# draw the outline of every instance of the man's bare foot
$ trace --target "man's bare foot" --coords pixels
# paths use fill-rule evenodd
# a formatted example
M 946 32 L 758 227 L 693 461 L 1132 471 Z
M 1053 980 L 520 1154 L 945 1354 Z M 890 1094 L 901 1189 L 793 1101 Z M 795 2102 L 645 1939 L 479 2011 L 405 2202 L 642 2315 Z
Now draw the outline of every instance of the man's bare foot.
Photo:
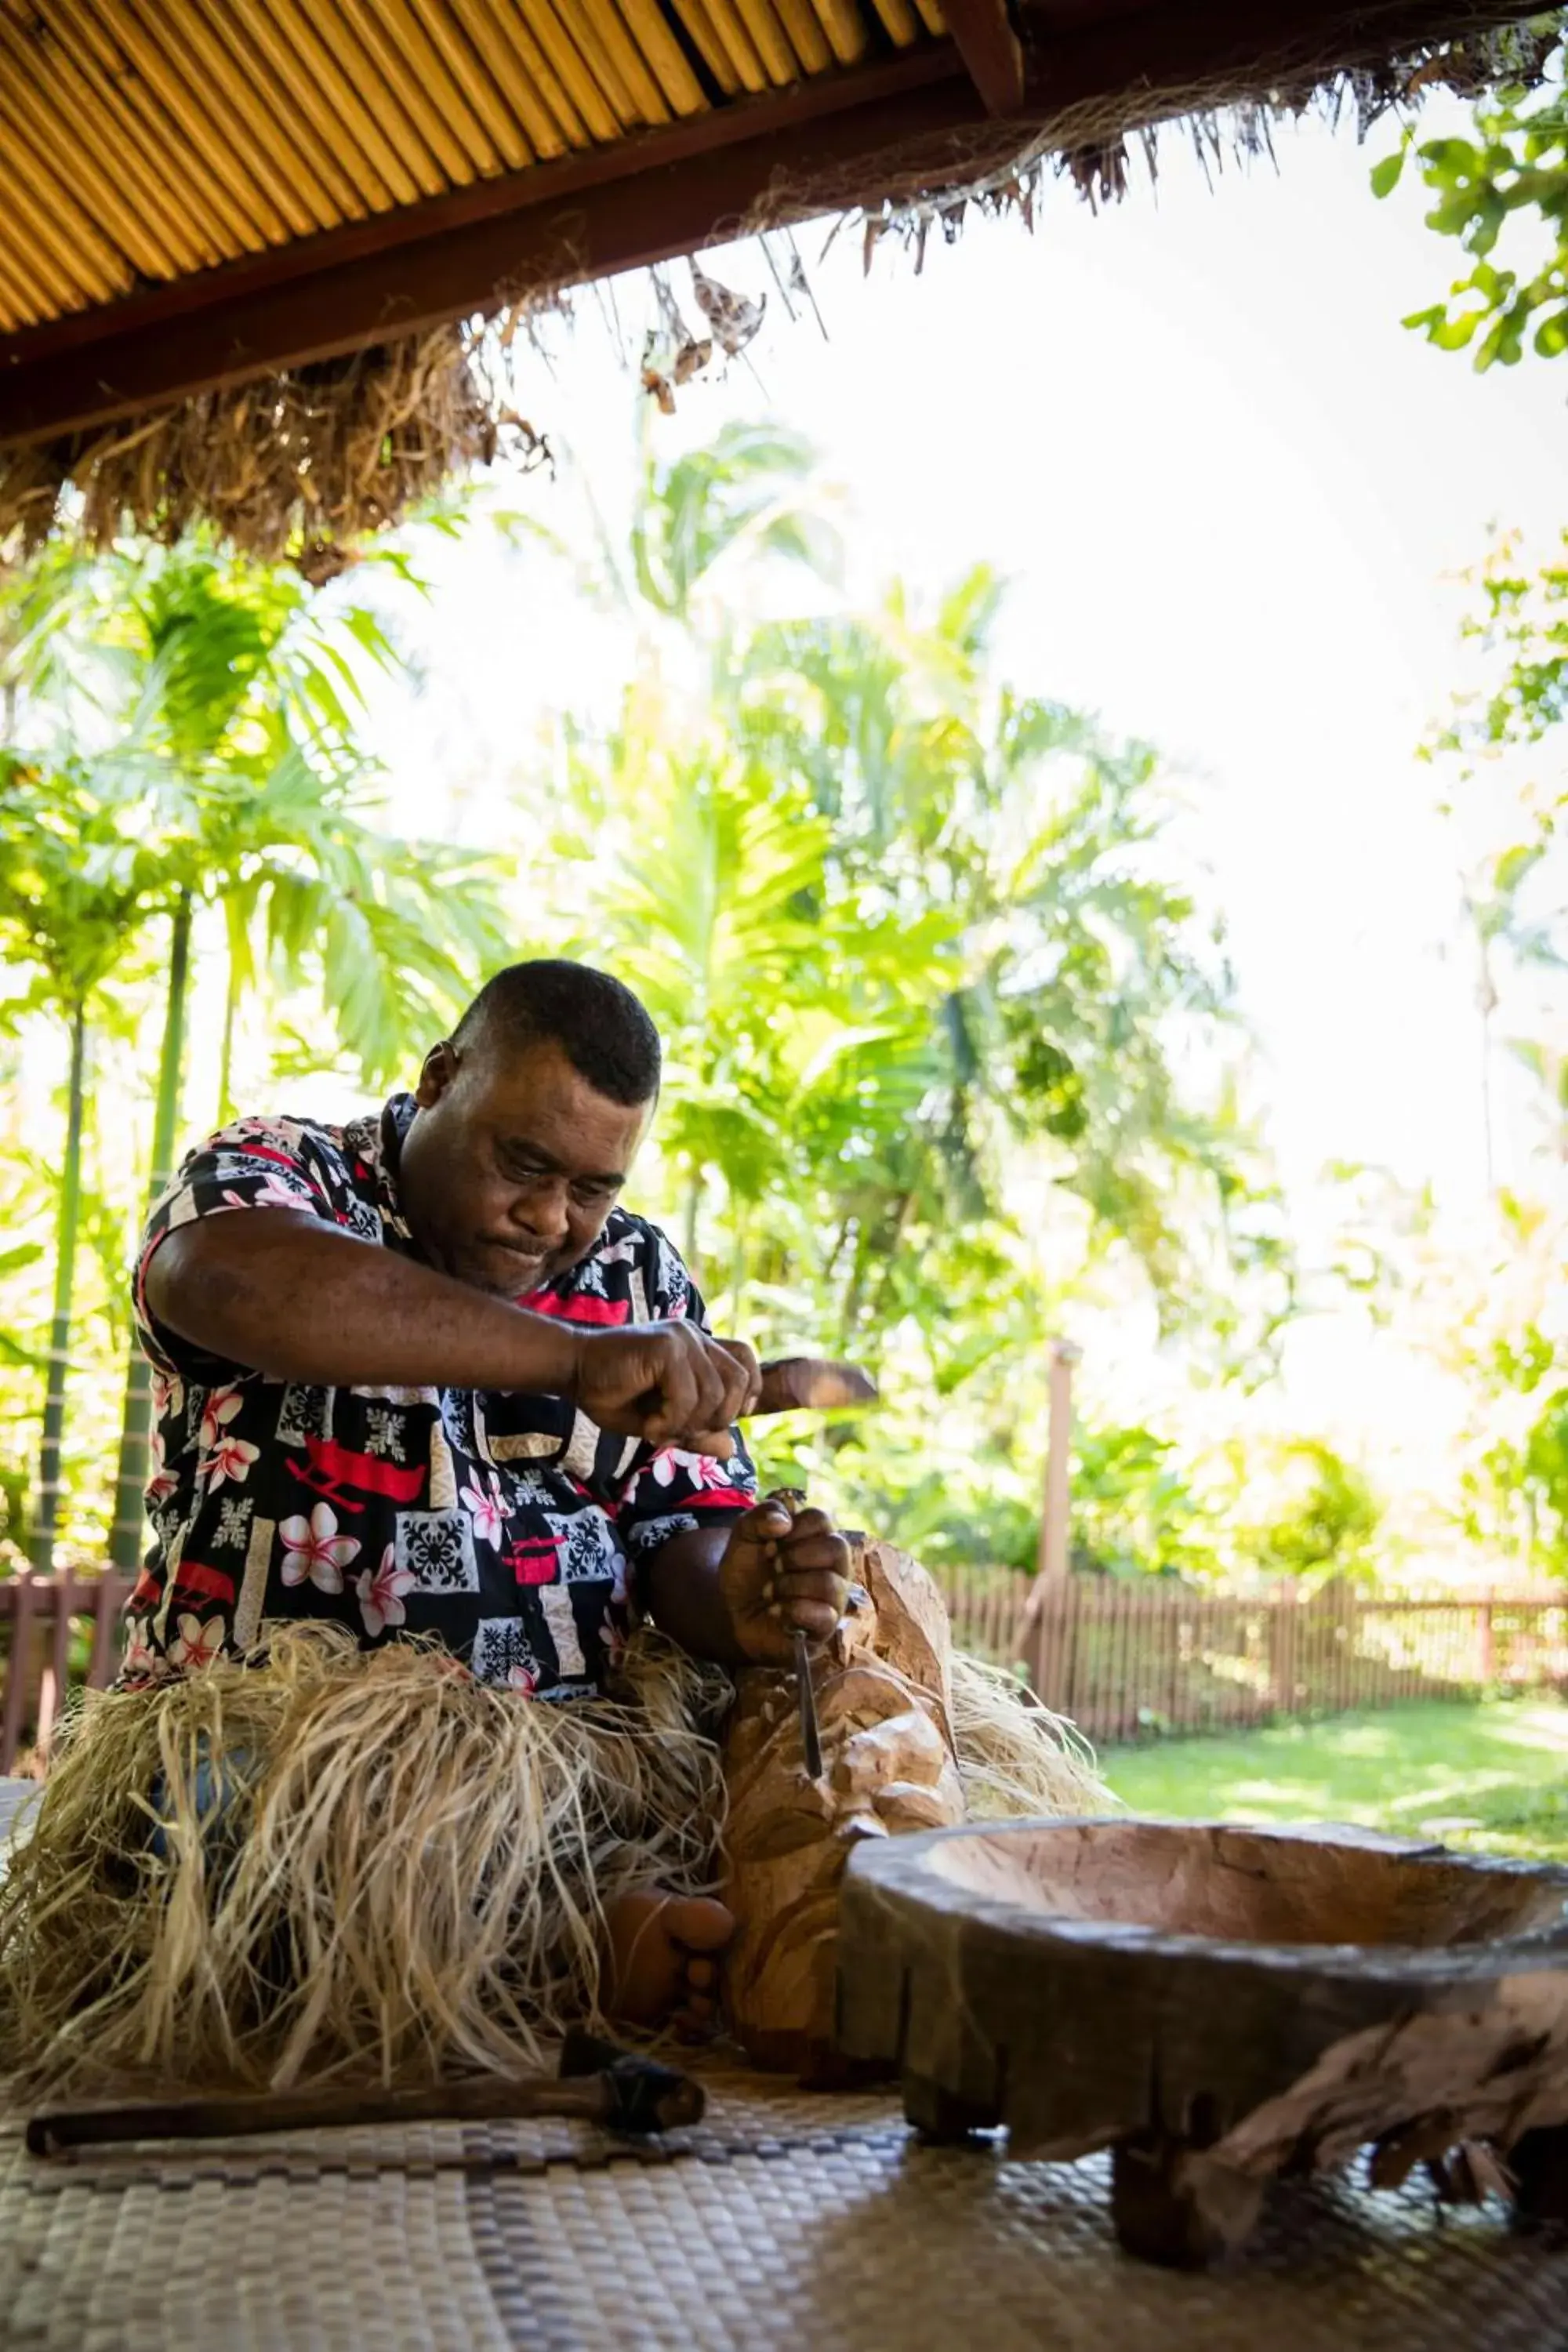
M 683 1897 L 650 1888 L 629 1892 L 610 1904 L 606 1916 L 608 1935 L 604 2004 L 609 2017 L 641 2027 L 673 2026 L 696 2037 L 711 2032 L 716 2019 L 719 1956 L 736 1931 L 733 1916 L 722 1904 L 706 1897 Z

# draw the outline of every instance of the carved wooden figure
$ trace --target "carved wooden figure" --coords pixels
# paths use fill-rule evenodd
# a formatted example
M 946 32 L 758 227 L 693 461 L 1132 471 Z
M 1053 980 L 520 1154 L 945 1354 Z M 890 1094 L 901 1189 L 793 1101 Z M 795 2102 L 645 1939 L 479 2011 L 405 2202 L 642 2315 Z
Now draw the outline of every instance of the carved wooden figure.
M 726 2001 L 731 2030 L 755 2063 L 805 2074 L 821 2072 L 831 2051 L 838 1895 L 848 1854 L 867 1840 L 957 1824 L 965 1811 L 952 1742 L 950 1637 L 944 1604 L 927 1572 L 892 1546 L 855 1538 L 852 1606 L 832 1642 L 811 1663 L 824 1769 L 818 1781 L 806 1774 L 795 1676 L 790 1672 L 757 1668 L 742 1675 L 724 1747 L 729 1801 L 724 1895 L 740 1925 L 726 1962 Z

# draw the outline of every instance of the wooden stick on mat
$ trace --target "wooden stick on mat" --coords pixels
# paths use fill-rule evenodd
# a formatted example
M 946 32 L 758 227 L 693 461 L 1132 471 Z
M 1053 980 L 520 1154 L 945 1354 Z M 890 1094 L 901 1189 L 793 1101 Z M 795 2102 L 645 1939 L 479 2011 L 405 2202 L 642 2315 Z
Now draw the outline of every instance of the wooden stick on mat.
M 489 2077 L 409 2090 L 344 2086 L 301 2092 L 264 2093 L 214 2099 L 45 2111 L 29 2118 L 26 2137 L 30 2154 L 47 2158 L 76 2147 L 145 2141 L 225 2138 L 329 2127 L 397 2126 L 418 2121 L 473 2121 L 568 2116 L 637 2136 L 693 2125 L 703 2116 L 706 2094 L 693 2079 L 657 2062 L 583 2035 L 573 2035 L 563 2051 L 561 2075 Z

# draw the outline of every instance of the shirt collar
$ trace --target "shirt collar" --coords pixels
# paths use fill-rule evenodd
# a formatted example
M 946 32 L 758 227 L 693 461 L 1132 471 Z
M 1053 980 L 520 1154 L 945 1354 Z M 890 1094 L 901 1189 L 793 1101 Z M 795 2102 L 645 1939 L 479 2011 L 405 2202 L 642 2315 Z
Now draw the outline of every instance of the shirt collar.
M 392 1096 L 384 1106 L 378 1124 L 377 1146 L 373 1156 L 376 1184 L 377 1204 L 385 1230 L 412 1247 L 413 1238 L 401 1207 L 398 1181 L 402 1145 L 418 1110 L 414 1097 L 404 1091 Z

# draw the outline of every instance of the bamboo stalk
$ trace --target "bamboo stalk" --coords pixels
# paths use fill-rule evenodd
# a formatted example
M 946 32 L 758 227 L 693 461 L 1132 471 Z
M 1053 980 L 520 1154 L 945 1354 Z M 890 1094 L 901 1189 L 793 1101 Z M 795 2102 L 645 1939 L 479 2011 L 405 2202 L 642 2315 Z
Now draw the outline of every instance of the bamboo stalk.
M 13 244 L 21 246 L 37 275 L 62 310 L 75 309 L 91 301 L 108 299 L 122 288 L 125 264 L 97 237 L 91 224 L 59 194 L 52 194 L 18 144 L 6 155 L 7 179 L 6 194 Z M 78 220 L 89 247 L 85 253 L 77 249 L 74 232 Z
M 15 27 L 0 16 L 0 41 L 9 52 L 0 63 L 0 121 L 8 123 L 13 157 L 28 146 L 47 157 L 52 153 L 93 208 L 94 213 L 133 271 L 148 276 L 174 277 L 181 266 L 153 225 L 128 205 L 110 174 L 100 167 L 99 157 L 68 113 L 63 122 L 58 109 L 51 110 L 28 75 L 18 68 L 11 44 L 15 39 Z
M 397 200 L 387 179 L 355 138 L 342 109 L 333 107 L 326 96 L 319 72 L 311 70 L 302 44 L 285 31 L 278 0 L 226 0 L 246 42 L 268 63 L 289 104 L 297 110 L 300 123 L 313 131 L 316 157 L 330 162 L 334 182 L 342 185 L 343 213 L 361 215 L 390 209 Z M 417 193 L 410 180 L 410 202 Z
M 896 47 L 902 48 L 913 45 L 919 37 L 921 29 L 920 22 L 908 0 L 872 0 L 880 22 Z
M 44 1574 L 51 1570 L 58 1514 L 61 1461 L 68 1381 L 75 1265 L 80 1208 L 82 1139 L 85 1108 L 86 1008 L 80 1000 L 72 1007 L 68 1087 L 68 1118 L 55 1239 L 55 1277 L 46 1398 L 39 1458 L 38 1500 L 31 1535 L 30 1554 L 34 1569 Z
M 439 48 L 449 71 L 489 139 L 503 164 L 510 169 L 522 168 L 534 160 L 534 151 L 523 127 L 510 108 L 495 77 L 476 49 L 461 15 L 446 0 L 413 0 L 430 38 Z
M 373 62 L 362 51 L 350 28 L 331 17 L 320 0 L 259 0 L 263 8 L 271 5 L 290 44 L 315 79 L 326 102 L 340 117 L 396 204 L 408 204 L 446 190 L 446 178 L 412 124 L 405 123 L 391 93 L 384 90 Z M 361 83 L 372 101 L 361 95 Z
M 854 64 L 864 55 L 870 37 L 866 22 L 852 0 L 811 0 L 825 28 L 835 57 L 840 64 Z
M 468 168 L 468 176 L 495 176 L 505 168 L 504 158 L 473 109 L 441 46 L 435 41 L 412 0 L 378 0 L 378 9 L 438 118 L 458 141 Z
M 133 60 L 128 48 L 121 46 L 109 16 L 120 0 L 94 0 L 91 9 L 81 0 L 36 0 L 59 41 L 70 43 L 80 56 L 88 48 L 110 86 L 136 115 L 151 153 L 171 168 L 171 198 L 179 218 L 215 239 L 218 259 L 264 248 L 270 239 L 249 200 L 236 201 L 222 173 L 212 171 L 147 76 L 126 68 Z
M 771 80 L 776 86 L 786 86 L 799 78 L 798 66 L 769 0 L 736 0 L 737 7 Z
M 79 145 L 101 161 L 128 203 L 169 251 L 175 274 L 216 263 L 223 252 L 206 227 L 195 231 L 181 217 L 162 167 L 163 158 L 151 152 L 142 123 L 93 58 L 59 41 L 25 41 L 14 22 L 0 11 L 0 42 L 5 51 L 7 78 L 14 91 L 31 87 L 43 119 L 54 126 L 63 118 L 73 125 Z
M 21 257 L 9 249 L 0 257 L 0 297 L 20 325 L 56 315 L 48 299 L 26 272 Z
M 189 0 L 184 36 L 203 69 L 203 103 L 213 111 L 225 105 L 243 133 L 250 170 L 264 184 L 277 187 L 280 205 L 291 204 L 305 221 L 298 235 L 341 225 L 346 216 L 363 217 L 367 207 L 342 180 L 335 163 L 329 160 L 330 177 L 338 180 L 343 195 L 334 194 L 310 154 L 310 136 L 262 58 L 240 46 L 237 65 L 231 48 L 234 27 L 228 24 L 226 41 L 203 12 L 212 10 L 215 0 Z
M 319 124 L 315 91 L 301 102 L 299 76 L 279 70 L 279 60 L 294 65 L 286 42 L 279 40 L 271 16 L 253 11 L 248 26 L 241 24 L 237 0 L 195 0 L 195 5 L 205 15 L 202 33 L 219 58 L 233 102 L 245 112 L 257 139 L 267 145 L 281 169 L 294 173 L 323 226 L 367 216 L 373 206 L 344 166 L 339 154 L 341 134 L 333 125 L 324 135 Z
M 663 97 L 677 116 L 688 116 L 706 110 L 708 103 L 700 86 L 655 0 L 619 0 L 620 11 L 637 50 L 654 74 Z
M 829 70 L 833 61 L 833 54 L 820 16 L 811 0 L 774 0 L 777 11 L 800 66 L 809 75 Z
M 588 131 L 555 70 L 512 0 L 454 0 L 477 38 L 486 40 L 486 52 L 515 108 L 526 121 L 541 157 L 563 152 L 563 146 L 580 150 L 592 143 Z
M 674 4 L 688 34 L 709 72 L 727 97 L 736 94 L 742 86 L 739 75 L 702 0 L 674 0 Z
M 518 0 L 519 9 L 538 39 L 595 143 L 614 142 L 624 126 L 611 109 L 589 68 L 583 60 L 550 0 Z
M 342 32 L 346 32 L 367 63 L 368 99 L 382 121 L 387 120 L 385 99 L 390 98 L 443 176 L 437 185 L 469 184 L 477 174 L 458 142 L 451 135 L 391 34 L 379 7 L 370 7 L 364 0 L 318 0 L 320 23 L 331 45 L 342 58 L 345 68 L 352 70 L 352 54 L 346 52 Z
M 749 93 L 757 94 L 771 87 L 768 72 L 761 56 L 732 0 L 706 0 L 706 5 L 716 37 L 721 41 L 742 87 Z
M 150 33 L 126 0 L 93 0 L 96 8 L 183 134 L 182 143 L 194 148 L 271 243 L 285 243 L 290 236 L 307 234 L 318 225 L 276 172 L 250 152 L 244 125 L 233 117 L 221 94 L 193 75 Z
M 170 955 L 153 1140 L 153 1164 L 148 1194 L 149 1213 L 169 1181 L 177 1127 L 186 1018 L 193 912 L 188 891 L 183 889 L 172 912 Z M 144 1520 L 143 1493 L 148 1470 L 152 1381 L 149 1361 L 132 1340 L 125 1388 L 110 1549 L 111 1563 L 121 1570 L 135 1570 L 140 1557 Z
M 668 121 L 668 113 L 649 75 L 629 42 L 611 0 L 555 0 L 557 12 L 619 120 L 627 127 Z

